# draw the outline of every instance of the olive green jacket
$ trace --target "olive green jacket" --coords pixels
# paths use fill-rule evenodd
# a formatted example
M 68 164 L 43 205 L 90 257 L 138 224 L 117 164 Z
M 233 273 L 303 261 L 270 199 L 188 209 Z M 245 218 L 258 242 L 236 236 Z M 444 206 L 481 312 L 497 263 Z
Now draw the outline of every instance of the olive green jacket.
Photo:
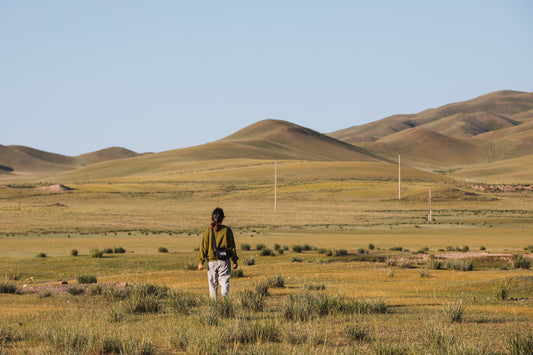
M 238 258 L 236 249 L 235 244 L 233 233 L 230 227 L 221 225 L 217 231 L 215 231 L 215 237 L 217 248 L 226 248 L 230 250 L 232 254 L 231 260 L 232 260 L 234 264 L 237 263 Z M 203 264 L 207 260 L 208 262 L 217 260 L 214 254 L 214 249 L 212 245 L 212 228 L 208 227 L 205 231 L 202 240 L 199 250 L 198 256 L 199 264 Z

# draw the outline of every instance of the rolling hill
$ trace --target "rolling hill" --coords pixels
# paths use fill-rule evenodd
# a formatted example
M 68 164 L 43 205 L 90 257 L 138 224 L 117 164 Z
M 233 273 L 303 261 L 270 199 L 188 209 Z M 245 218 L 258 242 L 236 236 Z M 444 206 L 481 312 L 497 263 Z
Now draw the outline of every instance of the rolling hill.
M 399 153 L 403 153 L 402 161 L 422 169 L 434 170 L 454 168 L 476 165 L 533 154 L 533 93 L 510 91 L 498 91 L 464 102 L 454 103 L 437 108 L 423 111 L 417 114 L 391 116 L 378 121 L 330 133 L 331 137 L 339 139 L 349 143 L 356 144 L 372 152 L 393 159 Z
M 480 132 L 476 134 L 484 133 L 488 131 L 519 124 L 531 118 L 531 111 L 528 115 L 520 116 L 533 109 L 533 93 L 528 93 L 513 91 L 498 91 L 467 101 L 449 104 L 438 108 L 425 110 L 417 114 L 401 115 L 396 115 L 363 125 L 348 128 L 327 134 L 332 137 L 353 144 L 363 142 L 376 141 L 386 136 L 409 128 L 425 126 L 429 124 L 429 127 L 423 127 L 445 134 L 442 130 L 449 130 L 451 122 L 455 121 L 452 116 L 459 115 L 460 121 L 476 128 L 470 131 L 469 136 L 475 136 L 476 130 Z M 444 119 L 448 119 L 447 123 L 440 126 L 435 122 Z M 463 130 L 459 130 L 461 136 L 464 136 Z M 455 137 L 453 131 L 447 133 Z M 481 127 L 477 127 L 481 123 Z
M 386 160 L 361 148 L 337 140 L 309 129 L 289 122 L 277 120 L 263 120 L 242 129 L 231 135 L 216 141 L 202 145 L 147 155 L 119 161 L 105 162 L 62 174 L 61 179 L 71 180 L 88 178 L 92 179 L 159 174 L 168 174 L 181 169 L 185 166 L 190 166 L 192 170 L 210 163 L 215 169 L 228 160 L 282 160 L 335 161 L 382 162 Z
M 417 114 L 396 115 L 374 122 L 341 130 L 326 135 L 286 121 L 268 119 L 253 124 L 217 141 L 197 146 L 145 155 L 140 155 L 127 149 L 114 147 L 74 157 L 70 157 L 21 146 L 0 146 L 0 174 L 3 180 L 44 176 L 63 176 L 74 179 L 119 177 L 169 173 L 176 167 L 193 166 L 218 161 L 215 165 L 225 160 L 284 160 L 370 162 L 387 162 L 396 161 L 398 153 L 402 153 L 402 162 L 415 168 L 430 171 L 447 171 L 478 166 L 520 157 L 533 157 L 533 93 L 510 91 L 498 91 L 470 100 L 423 111 Z
M 111 160 L 121 159 L 140 155 L 132 151 L 123 148 L 113 147 L 82 155 L 73 157 L 52 153 L 28 147 L 15 145 L 7 146 L 0 145 L 0 174 L 15 176 L 31 177 L 41 175 L 47 175 L 75 169 L 84 166 Z

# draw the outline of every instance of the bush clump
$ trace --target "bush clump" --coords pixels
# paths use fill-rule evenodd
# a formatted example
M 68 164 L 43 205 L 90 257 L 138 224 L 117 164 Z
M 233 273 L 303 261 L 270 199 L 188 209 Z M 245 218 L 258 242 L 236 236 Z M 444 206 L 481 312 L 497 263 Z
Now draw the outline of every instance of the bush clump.
M 187 315 L 191 314 L 193 308 L 198 305 L 198 300 L 196 297 L 184 292 L 180 291 L 175 291 L 170 293 L 168 297 L 168 306 L 173 310 L 178 313 L 182 314 Z
M 261 251 L 260 255 L 263 256 L 275 256 L 275 252 L 272 250 L 268 248 L 266 248 L 262 250 Z
M 41 258 L 45 258 L 47 257 L 46 253 L 42 252 L 41 252 L 37 254 L 37 257 Z
M 251 248 L 250 244 L 246 243 L 242 243 L 241 245 L 241 249 L 247 251 L 251 250 Z
M 531 267 L 531 259 L 527 258 L 522 255 L 513 255 L 512 261 L 513 265 L 513 268 L 518 269 L 522 269 L 529 270 Z
M 165 247 L 160 247 L 162 246 L 158 247 L 158 252 L 163 253 L 168 253 L 168 249 Z
M 112 249 L 114 248 L 104 248 L 103 251 L 104 254 L 112 254 L 114 250 Z
M 98 250 L 100 249 L 95 248 L 90 250 L 90 256 L 93 258 L 103 258 L 103 251 Z
M 263 311 L 265 303 L 265 294 L 256 290 L 251 290 L 247 289 L 249 290 L 244 290 L 240 291 L 237 295 L 240 302 L 242 308 L 257 312 Z
M 77 280 L 79 284 L 93 284 L 97 283 L 97 279 L 96 276 L 90 275 L 81 275 L 77 277 Z
M 468 260 L 454 260 L 453 261 L 449 261 L 446 265 L 448 269 L 459 271 L 472 271 L 474 267 L 472 261 Z
M 304 247 L 300 245 L 293 245 L 292 248 L 293 251 L 297 253 L 301 253 L 304 249 Z
M 255 265 L 255 257 L 252 256 L 250 257 L 245 260 L 245 264 L 249 266 Z
M 0 293 L 9 294 L 15 294 L 17 289 L 18 288 L 14 285 L 9 283 L 0 283 Z
M 266 245 L 260 243 L 256 245 L 256 250 L 260 251 L 265 249 L 267 248 Z
M 267 280 L 268 286 L 272 288 L 281 288 L 285 287 L 285 283 L 284 279 L 282 275 L 274 275 L 276 276 L 269 277 Z
M 115 247 L 114 249 L 114 253 L 126 253 L 126 250 L 122 247 Z
M 459 302 L 449 303 L 443 306 L 443 312 L 446 319 L 453 323 L 459 323 L 463 321 L 464 319 L 465 308 L 462 302 L 463 301 L 457 301 Z
M 74 257 L 78 256 L 78 250 L 76 249 L 72 249 L 70 255 Z
M 85 293 L 85 289 L 81 287 L 73 286 L 72 286 L 67 289 L 69 290 L 67 290 L 70 295 L 81 295 Z

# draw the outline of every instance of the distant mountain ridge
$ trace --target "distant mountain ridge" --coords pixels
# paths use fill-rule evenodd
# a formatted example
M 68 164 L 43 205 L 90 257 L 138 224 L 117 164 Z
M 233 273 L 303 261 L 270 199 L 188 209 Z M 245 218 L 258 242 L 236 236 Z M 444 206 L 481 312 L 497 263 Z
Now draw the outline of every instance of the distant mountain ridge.
M 405 157 L 404 161 L 414 166 L 429 169 L 465 167 L 533 154 L 533 93 L 513 91 L 496 91 L 468 101 L 449 104 L 441 107 L 423 111 L 417 114 L 396 115 L 363 125 L 348 128 L 330 133 L 329 136 L 349 143 L 358 145 L 372 152 L 392 159 L 399 153 L 404 153 Z
M 22 173 L 34 172 L 53 173 L 75 169 L 83 166 L 111 160 L 121 159 L 138 156 L 140 154 L 124 148 L 113 147 L 77 156 L 72 157 L 40 150 L 24 146 L 15 145 L 5 146 L 0 144 L 0 164 L 3 168 L 1 172 L 24 172 Z
M 5 179 L 11 176 L 50 176 L 61 173 L 82 178 L 87 177 L 95 178 L 166 172 L 176 163 L 239 159 L 278 160 L 385 162 L 396 161 L 398 153 L 402 154 L 402 163 L 424 170 L 435 171 L 448 171 L 466 168 L 481 167 L 472 171 L 478 174 L 484 165 L 506 160 L 520 162 L 533 156 L 533 93 L 510 91 L 498 91 L 473 99 L 423 111 L 417 114 L 396 115 L 363 125 L 325 134 L 286 121 L 270 119 L 257 122 L 217 141 L 197 146 L 144 155 L 123 148 L 113 147 L 74 157 L 51 153 L 23 146 L 0 146 L 0 174 Z

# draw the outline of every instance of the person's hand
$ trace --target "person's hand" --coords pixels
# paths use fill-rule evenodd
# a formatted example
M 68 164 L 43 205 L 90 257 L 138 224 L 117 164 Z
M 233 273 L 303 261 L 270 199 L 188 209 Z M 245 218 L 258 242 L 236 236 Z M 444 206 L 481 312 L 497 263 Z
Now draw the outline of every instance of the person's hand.
M 233 269 L 237 269 L 238 267 L 238 263 L 234 263 L 233 265 Z
M 199 264 L 198 266 L 198 270 L 203 270 L 203 264 Z

